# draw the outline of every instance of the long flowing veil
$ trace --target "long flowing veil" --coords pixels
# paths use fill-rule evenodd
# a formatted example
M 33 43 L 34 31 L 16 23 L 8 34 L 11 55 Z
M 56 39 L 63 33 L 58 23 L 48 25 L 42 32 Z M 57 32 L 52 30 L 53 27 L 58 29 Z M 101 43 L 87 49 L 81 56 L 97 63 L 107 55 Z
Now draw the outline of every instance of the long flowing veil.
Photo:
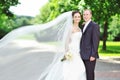
M 71 11 L 70 11 L 62 14 L 52 21 L 49 22 L 45 24 L 36 25 L 24 26 L 20 28 L 14 30 L 9 33 L 0 40 L 0 80 L 62 80 L 62 64 L 61 60 L 64 55 L 67 48 L 66 47 L 68 41 L 72 26 L 72 16 Z

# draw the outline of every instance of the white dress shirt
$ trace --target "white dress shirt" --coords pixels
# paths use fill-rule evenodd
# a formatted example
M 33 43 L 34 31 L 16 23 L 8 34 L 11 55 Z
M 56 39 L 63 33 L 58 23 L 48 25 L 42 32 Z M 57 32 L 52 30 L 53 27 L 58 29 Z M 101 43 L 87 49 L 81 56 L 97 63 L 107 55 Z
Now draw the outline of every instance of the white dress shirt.
M 91 20 L 91 18 L 89 21 L 85 23 L 83 30 L 83 34 L 84 33 L 87 27 Z

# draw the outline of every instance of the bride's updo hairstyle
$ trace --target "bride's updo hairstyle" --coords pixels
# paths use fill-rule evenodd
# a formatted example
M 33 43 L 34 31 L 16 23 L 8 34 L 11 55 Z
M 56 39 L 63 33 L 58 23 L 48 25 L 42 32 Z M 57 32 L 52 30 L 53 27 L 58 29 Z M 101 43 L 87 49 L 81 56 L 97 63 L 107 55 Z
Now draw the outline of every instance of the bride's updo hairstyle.
M 75 14 L 78 13 L 81 15 L 82 14 L 78 11 L 74 11 L 72 12 L 72 16 L 73 18 Z

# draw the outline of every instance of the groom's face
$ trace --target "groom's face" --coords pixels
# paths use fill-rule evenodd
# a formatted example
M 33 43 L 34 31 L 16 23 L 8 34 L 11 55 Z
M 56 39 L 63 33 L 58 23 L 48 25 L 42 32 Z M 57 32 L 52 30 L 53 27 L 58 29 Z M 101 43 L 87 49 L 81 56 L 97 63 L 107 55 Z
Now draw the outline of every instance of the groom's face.
M 92 15 L 90 11 L 89 10 L 85 10 L 83 14 L 83 18 L 85 22 L 89 21 L 91 19 Z

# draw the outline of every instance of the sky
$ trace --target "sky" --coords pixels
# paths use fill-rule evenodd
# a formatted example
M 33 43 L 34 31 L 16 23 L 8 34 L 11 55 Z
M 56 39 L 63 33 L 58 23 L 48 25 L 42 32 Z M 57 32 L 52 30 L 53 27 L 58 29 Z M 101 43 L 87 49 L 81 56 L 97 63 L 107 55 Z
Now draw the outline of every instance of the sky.
M 34 17 L 41 12 L 39 12 L 41 6 L 42 7 L 46 2 L 47 4 L 48 0 L 20 0 L 18 1 L 22 4 L 17 4 L 19 5 L 15 6 L 10 7 L 10 12 L 11 10 L 14 14 L 19 15 L 32 16 Z

